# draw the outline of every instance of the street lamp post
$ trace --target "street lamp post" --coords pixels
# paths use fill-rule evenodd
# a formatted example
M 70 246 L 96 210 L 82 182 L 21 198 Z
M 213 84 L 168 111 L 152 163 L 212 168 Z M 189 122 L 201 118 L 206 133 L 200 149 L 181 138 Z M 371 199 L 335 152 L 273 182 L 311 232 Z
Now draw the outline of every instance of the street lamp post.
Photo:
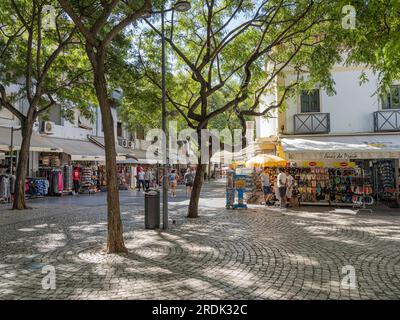
M 15 129 L 12 125 L 11 127 L 11 133 L 10 150 L 10 173 L 12 176 L 13 172 L 13 149 L 14 131 L 22 130 L 21 129 L 21 127 L 17 129 Z
M 168 229 L 168 195 L 167 174 L 169 162 L 168 153 L 169 148 L 168 144 L 167 125 L 166 97 L 166 68 L 165 64 L 166 60 L 165 45 L 165 12 L 172 11 L 184 12 L 190 10 L 191 6 L 188 1 L 177 1 L 171 9 L 164 10 L 164 3 L 162 3 L 161 10 L 161 29 L 162 51 L 162 60 L 161 58 L 162 66 L 162 129 L 164 133 L 165 143 L 164 149 L 166 157 L 165 156 L 166 161 L 163 165 L 163 180 L 162 184 L 163 196 L 162 195 L 163 203 L 163 229 Z M 173 28 L 173 21 L 170 22 Z
M 16 129 L 12 126 L 11 127 L 11 133 L 10 150 L 10 175 L 13 175 L 13 151 L 14 135 L 14 131 L 15 131 L 21 130 L 21 127 L 20 127 Z M 9 202 L 11 202 L 11 198 L 9 198 Z

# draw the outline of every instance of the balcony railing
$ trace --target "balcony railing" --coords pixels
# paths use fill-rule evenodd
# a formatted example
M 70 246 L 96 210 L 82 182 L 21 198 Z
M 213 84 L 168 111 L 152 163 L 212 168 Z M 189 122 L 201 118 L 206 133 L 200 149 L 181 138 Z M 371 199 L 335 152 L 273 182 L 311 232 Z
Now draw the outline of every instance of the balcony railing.
M 330 133 L 330 113 L 307 113 L 303 114 L 294 114 L 294 134 L 307 134 L 326 133 Z
M 374 132 L 400 131 L 400 110 L 385 110 L 383 111 L 378 111 L 374 112 L 373 116 L 374 116 Z

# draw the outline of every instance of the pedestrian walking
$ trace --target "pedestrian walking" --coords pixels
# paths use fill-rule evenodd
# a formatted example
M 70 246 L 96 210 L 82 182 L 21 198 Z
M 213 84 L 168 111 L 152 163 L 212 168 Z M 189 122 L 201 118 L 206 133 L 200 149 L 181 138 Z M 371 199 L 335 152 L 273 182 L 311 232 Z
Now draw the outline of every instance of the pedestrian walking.
M 288 170 L 286 185 L 286 189 L 287 204 L 290 205 L 291 203 L 291 199 L 293 194 L 294 182 L 294 178 Z
M 144 180 L 145 188 L 147 191 L 150 187 L 150 174 L 149 169 L 146 169 L 144 173 Z
M 178 176 L 175 169 L 173 169 L 170 174 L 169 178 L 171 191 L 173 197 L 176 197 L 176 188 L 177 186 Z
M 280 200 L 280 205 L 281 209 L 284 208 L 286 208 L 286 187 L 287 177 L 283 169 L 282 168 L 278 168 L 277 184 Z
M 270 178 L 268 173 L 265 169 L 261 175 L 261 179 L 263 187 L 264 198 L 265 204 L 266 205 L 270 204 L 270 202 L 272 195 L 272 191 L 271 189 Z
M 141 169 L 138 175 L 139 186 L 139 190 L 140 192 L 142 186 L 143 190 L 144 192 L 145 190 L 145 174 L 144 169 Z
M 189 168 L 188 168 L 186 173 L 184 177 L 185 184 L 186 186 L 186 195 L 187 197 L 189 192 L 189 195 L 192 191 L 194 179 L 194 175 L 191 169 Z
M 73 172 L 73 183 L 74 193 L 77 194 L 79 193 L 80 187 L 80 169 L 78 167 L 74 167 Z

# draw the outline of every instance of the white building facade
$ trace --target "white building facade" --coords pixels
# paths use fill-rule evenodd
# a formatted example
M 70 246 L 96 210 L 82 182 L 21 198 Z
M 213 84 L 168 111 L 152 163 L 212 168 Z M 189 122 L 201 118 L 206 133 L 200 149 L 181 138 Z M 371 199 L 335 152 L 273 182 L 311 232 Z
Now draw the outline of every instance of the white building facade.
M 390 88 L 389 93 L 383 97 L 379 93 L 379 87 L 378 76 L 368 69 L 361 67 L 348 67 L 341 65 L 336 65 L 332 70 L 332 76 L 335 83 L 336 94 L 328 95 L 326 91 L 316 86 L 313 90 L 299 92 L 296 96 L 285 99 L 286 107 L 281 113 L 276 112 L 273 118 L 266 119 L 261 117 L 256 118 L 257 128 L 256 133 L 259 141 L 264 141 L 276 137 L 276 154 L 284 158 L 296 166 L 339 167 L 345 168 L 352 165 L 362 168 L 368 174 L 376 176 L 383 175 L 383 169 L 388 168 L 385 174 L 387 181 L 381 181 L 377 178 L 371 180 L 377 190 L 390 190 L 398 195 L 399 191 L 400 126 L 400 86 L 396 81 Z M 297 75 L 287 70 L 276 79 L 279 85 L 289 86 L 296 79 Z M 270 104 L 279 100 L 278 93 L 265 96 L 265 102 L 261 109 Z M 369 80 L 360 84 L 360 78 L 364 73 Z

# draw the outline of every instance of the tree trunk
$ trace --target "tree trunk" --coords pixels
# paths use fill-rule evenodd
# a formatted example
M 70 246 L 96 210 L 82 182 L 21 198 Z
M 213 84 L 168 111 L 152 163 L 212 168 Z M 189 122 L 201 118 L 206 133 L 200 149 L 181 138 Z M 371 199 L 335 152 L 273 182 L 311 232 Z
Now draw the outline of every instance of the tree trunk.
M 104 64 L 102 59 L 98 57 L 97 64 L 97 68 L 95 71 L 94 85 L 102 116 L 102 120 L 105 143 L 106 167 L 107 189 L 108 232 L 107 237 L 107 253 L 116 253 L 127 252 L 124 242 L 123 235 L 123 228 L 120 213 L 119 195 L 117 173 L 116 152 L 114 128 L 114 123 L 107 91 L 107 85 L 104 72 Z
M 22 140 L 17 167 L 15 184 L 15 188 L 13 205 L 13 209 L 20 210 L 27 209 L 25 198 L 25 182 L 27 170 L 29 155 L 30 144 L 32 133 L 33 125 L 33 121 L 32 117 L 26 119 L 25 124 L 22 124 Z
M 194 181 L 193 188 L 191 194 L 189 206 L 188 211 L 188 218 L 197 218 L 198 216 L 198 207 L 201 189 L 203 184 L 204 178 L 204 173 L 206 170 L 206 164 L 202 164 L 200 162 L 197 166 L 195 179 Z

